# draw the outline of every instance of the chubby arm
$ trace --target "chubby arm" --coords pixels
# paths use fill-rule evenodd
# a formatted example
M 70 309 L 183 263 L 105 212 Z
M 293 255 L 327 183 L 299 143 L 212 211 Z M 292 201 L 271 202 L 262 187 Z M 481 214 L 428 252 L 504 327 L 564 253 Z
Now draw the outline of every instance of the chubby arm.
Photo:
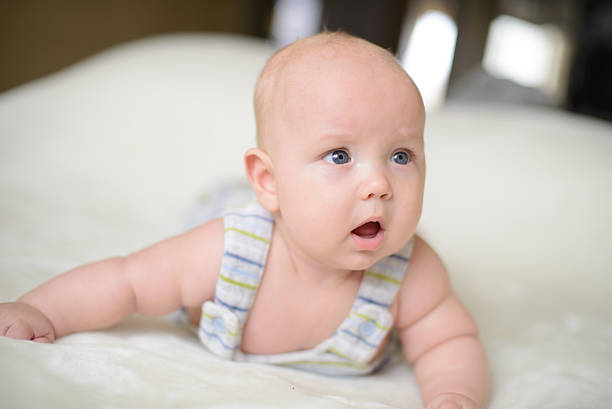
M 117 323 L 130 314 L 136 312 L 148 315 L 162 315 L 173 311 L 181 306 L 194 307 L 213 297 L 223 250 L 223 222 L 219 218 L 195 229 L 156 244 L 126 257 L 116 257 L 78 267 L 52 279 L 19 298 L 16 303 L 0 304 L 0 335 L 45 342 L 53 342 L 56 337 L 79 331 L 107 328 Z
M 446 270 L 436 253 L 421 239 L 417 237 L 411 261 L 399 294 L 397 324 L 402 342 L 403 354 L 413 364 L 416 378 L 421 390 L 421 394 L 427 409 L 449 408 L 482 409 L 486 406 L 489 394 L 489 374 L 484 349 L 478 337 L 478 329 L 466 308 L 452 291 Z

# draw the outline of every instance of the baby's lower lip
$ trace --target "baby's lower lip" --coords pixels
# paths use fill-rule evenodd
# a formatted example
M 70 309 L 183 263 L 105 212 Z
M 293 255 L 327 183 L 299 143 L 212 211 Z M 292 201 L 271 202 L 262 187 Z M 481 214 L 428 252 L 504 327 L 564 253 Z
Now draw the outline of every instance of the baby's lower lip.
M 369 236 L 360 236 L 354 233 L 351 233 L 351 237 L 354 243 L 358 249 L 363 250 L 374 250 L 378 248 L 382 244 L 384 237 L 384 229 L 379 229 L 375 235 Z

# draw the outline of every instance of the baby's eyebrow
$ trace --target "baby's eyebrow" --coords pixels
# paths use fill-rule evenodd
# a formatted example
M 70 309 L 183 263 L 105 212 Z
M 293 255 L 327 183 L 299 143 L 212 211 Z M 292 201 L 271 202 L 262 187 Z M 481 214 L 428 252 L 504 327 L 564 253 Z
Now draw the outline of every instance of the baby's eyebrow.
M 313 144 L 338 144 L 349 143 L 353 139 L 352 135 L 349 131 L 341 130 L 329 130 L 318 133 L 312 141 Z
M 409 128 L 404 128 L 398 129 L 398 135 L 400 139 L 406 140 L 410 140 L 411 142 L 415 142 L 420 145 L 423 145 L 424 141 L 423 140 L 423 129 L 416 127 L 411 127 Z
M 410 126 L 412 127 L 401 127 L 397 129 L 398 134 L 403 137 L 408 138 L 419 138 L 422 134 L 422 130 L 420 127 L 414 126 Z

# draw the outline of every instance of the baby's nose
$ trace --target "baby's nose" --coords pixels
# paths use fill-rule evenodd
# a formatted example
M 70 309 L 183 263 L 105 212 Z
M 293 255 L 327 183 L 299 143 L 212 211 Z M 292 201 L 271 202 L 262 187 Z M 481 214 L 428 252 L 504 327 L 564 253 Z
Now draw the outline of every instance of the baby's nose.
M 391 185 L 387 176 L 382 170 L 375 170 L 375 171 L 369 172 L 362 182 L 360 189 L 360 199 L 365 200 L 375 198 L 386 200 L 392 199 L 392 192 Z

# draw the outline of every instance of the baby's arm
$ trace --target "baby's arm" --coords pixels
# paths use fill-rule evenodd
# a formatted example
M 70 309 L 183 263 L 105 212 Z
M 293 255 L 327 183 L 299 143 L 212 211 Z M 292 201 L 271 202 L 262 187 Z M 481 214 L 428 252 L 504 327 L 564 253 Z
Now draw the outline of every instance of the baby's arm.
M 422 397 L 427 409 L 450 408 L 484 408 L 488 400 L 489 388 L 489 374 L 484 349 L 478 337 L 478 330 L 468 311 L 452 291 L 445 268 L 435 252 L 421 239 L 416 238 L 412 258 L 399 294 L 397 324 L 400 334 L 404 354 L 409 361 L 413 363 L 416 379 L 420 386 Z
M 16 303 L 0 304 L 0 334 L 23 339 L 30 339 L 43 342 L 53 342 L 55 338 L 73 332 L 105 328 L 114 325 L 133 312 L 149 315 L 162 315 L 173 311 L 181 306 L 194 307 L 213 297 L 223 250 L 223 221 L 215 220 L 183 234 L 173 237 L 126 257 L 117 257 L 79 267 L 58 276 L 22 296 Z

